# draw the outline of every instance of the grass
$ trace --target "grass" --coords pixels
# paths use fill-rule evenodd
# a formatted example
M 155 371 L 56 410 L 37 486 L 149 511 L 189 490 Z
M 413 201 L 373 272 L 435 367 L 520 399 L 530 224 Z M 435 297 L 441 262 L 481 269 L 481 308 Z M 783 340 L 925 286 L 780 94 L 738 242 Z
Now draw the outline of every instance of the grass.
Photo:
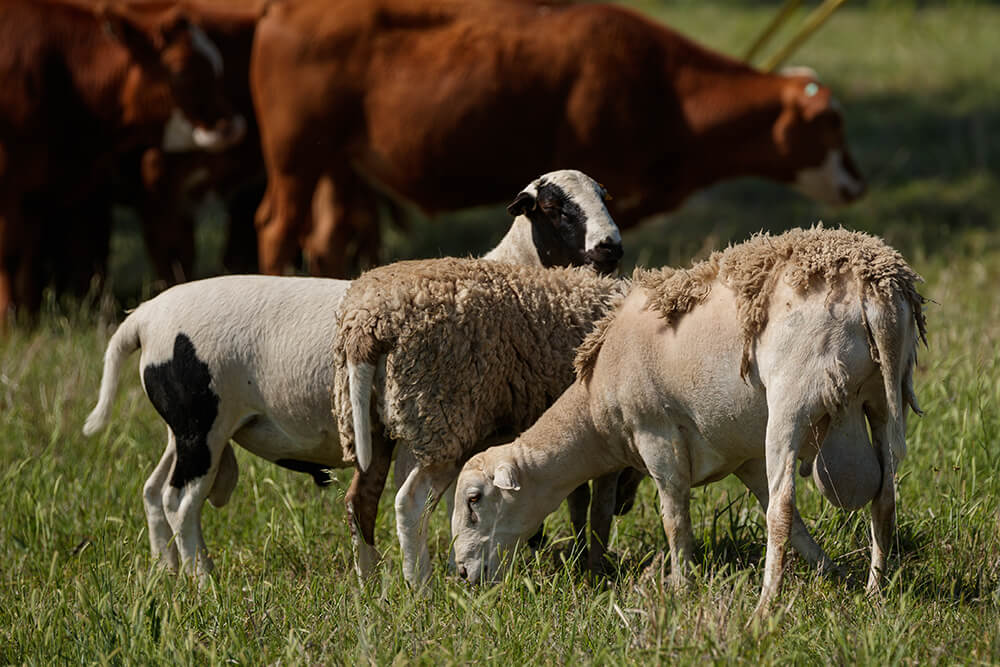
M 909 455 L 899 474 L 899 527 L 884 595 L 869 599 L 858 586 L 819 579 L 800 561 L 792 565 L 782 593 L 783 613 L 760 635 L 743 630 L 759 590 L 764 539 L 762 515 L 741 485 L 729 479 L 693 492 L 692 512 L 702 560 L 694 589 L 675 593 L 661 583 L 661 562 L 639 567 L 665 548 L 652 485 L 645 483 L 635 510 L 615 524 L 612 546 L 627 564 L 621 578 L 593 583 L 544 552 L 513 569 L 503 587 L 470 591 L 444 575 L 448 530 L 440 511 L 431 524 L 435 572 L 427 597 L 415 597 L 401 582 L 389 494 L 384 498 L 376 539 L 387 560 L 377 579 L 362 588 L 354 577 L 342 501 L 349 475 L 343 470 L 332 488 L 319 491 L 306 479 L 237 451 L 242 479 L 228 507 L 204 510 L 204 529 L 219 571 L 207 590 L 161 572 L 150 562 L 140 488 L 165 444 L 164 428 L 138 386 L 134 359 L 123 379 L 111 428 L 90 440 L 79 429 L 94 400 L 110 314 L 116 307 L 49 303 L 38 327 L 10 331 L 0 349 L 0 663 L 264 663 L 621 662 L 1000 663 L 1000 332 L 1000 83 L 992 69 L 1000 7 L 969 5 L 889 10 L 874 6 L 842 10 L 795 60 L 818 68 L 844 101 L 855 154 L 872 181 L 869 196 L 846 210 L 829 210 L 769 184 L 739 181 L 695 195 L 681 210 L 626 234 L 627 263 L 681 263 L 761 228 L 777 230 L 819 219 L 877 232 L 902 249 L 926 279 L 930 338 L 915 379 L 926 416 L 909 422 Z M 424 223 L 389 239 L 387 258 L 478 251 L 490 245 L 507 221 L 493 208 Z M 663 5 L 647 1 L 645 9 L 719 48 L 740 53 L 774 9 L 708 4 Z M 833 510 L 806 481 L 799 488 L 800 507 L 817 541 L 853 575 L 863 578 L 868 557 L 867 513 Z M 126 305 L 143 295 L 135 279 L 145 269 L 134 234 L 126 226 L 115 238 L 115 277 Z M 554 538 L 570 535 L 565 509 L 547 523 Z

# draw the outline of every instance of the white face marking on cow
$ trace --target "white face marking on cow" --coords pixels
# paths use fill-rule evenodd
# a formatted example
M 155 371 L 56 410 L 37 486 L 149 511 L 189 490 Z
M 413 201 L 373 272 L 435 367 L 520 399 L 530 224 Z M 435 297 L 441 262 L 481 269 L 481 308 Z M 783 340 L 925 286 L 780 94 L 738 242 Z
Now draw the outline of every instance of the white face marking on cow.
M 524 189 L 537 197 L 537 183 L 544 181 L 555 184 L 568 194 L 582 210 L 587 220 L 584 251 L 590 251 L 606 240 L 617 245 L 621 243 L 620 231 L 612 219 L 605 205 L 605 192 L 599 184 L 587 175 L 577 170 L 561 170 L 546 174 Z
M 842 151 L 834 149 L 828 152 L 826 158 L 819 166 L 801 170 L 797 173 L 795 183 L 796 188 L 811 198 L 834 205 L 841 205 L 849 202 L 861 194 L 864 189 L 864 184 L 852 176 L 845 166 Z
M 192 134 L 194 142 L 199 149 L 214 152 L 225 150 L 241 141 L 246 131 L 246 122 L 242 115 L 236 115 L 231 120 L 225 130 L 212 130 L 195 127 Z
M 162 149 L 167 152 L 186 152 L 200 150 L 214 152 L 225 150 L 239 142 L 243 137 L 246 131 L 246 120 L 240 115 L 233 117 L 224 130 L 209 129 L 194 127 L 179 109 L 174 109 L 164 128 L 162 143 Z
M 174 109 L 165 126 L 161 145 L 163 150 L 167 152 L 183 152 L 197 149 L 193 136 L 194 127 L 179 109 Z
M 191 24 L 189 28 L 190 35 L 193 48 L 203 55 L 210 63 L 216 76 L 221 78 L 223 71 L 223 59 L 221 54 L 216 46 L 199 26 Z

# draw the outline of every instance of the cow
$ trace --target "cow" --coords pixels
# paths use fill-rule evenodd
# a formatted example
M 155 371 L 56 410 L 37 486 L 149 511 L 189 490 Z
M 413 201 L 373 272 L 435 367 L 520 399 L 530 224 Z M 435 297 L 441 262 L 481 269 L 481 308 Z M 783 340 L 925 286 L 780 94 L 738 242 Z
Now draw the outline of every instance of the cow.
M 632 10 L 612 5 L 592 4 L 557 6 L 517 0 L 289 0 L 271 5 L 259 24 L 249 73 L 269 182 L 266 201 L 257 214 L 260 267 L 267 273 L 282 273 L 301 247 L 318 273 L 342 275 L 344 230 L 375 224 L 369 184 L 375 182 L 430 214 L 496 202 L 530 175 L 569 166 L 594 174 L 617 196 L 609 208 L 622 228 L 676 207 L 692 192 L 725 179 L 754 175 L 789 184 L 822 201 L 842 205 L 862 195 L 866 185 L 846 146 L 842 113 L 830 89 L 811 76 L 768 74 L 704 47 Z M 310 205 L 317 179 L 330 177 L 337 201 L 335 220 L 320 233 L 310 225 Z
M 219 51 L 181 6 L 155 6 L 131 1 L 102 6 L 80 0 L 0 0 L 0 316 L 4 321 L 15 306 L 33 313 L 40 305 L 45 254 L 41 238 L 54 239 L 52 267 L 64 273 L 63 260 L 84 261 L 89 253 L 106 254 L 108 236 L 107 195 L 113 157 L 132 146 L 153 144 L 171 136 L 184 136 L 201 149 L 222 150 L 241 139 L 246 121 L 235 115 L 219 83 L 225 65 Z M 73 219 L 79 205 L 82 222 Z
M 195 207 L 210 190 L 222 198 L 229 213 L 227 242 L 223 264 L 228 271 L 247 274 L 256 270 L 256 242 L 253 226 L 254 215 L 263 194 L 265 177 L 248 81 L 249 62 L 253 38 L 262 3 L 257 0 L 238 0 L 224 5 L 201 5 L 192 10 L 198 24 L 218 48 L 226 64 L 222 82 L 226 96 L 247 122 L 244 140 L 226 151 L 204 151 L 183 135 L 173 137 L 173 141 L 136 150 L 122 162 L 119 171 L 124 187 L 117 200 L 135 206 L 142 221 L 145 243 L 157 278 L 168 285 L 192 278 L 195 257 L 194 226 Z M 176 5 L 176 0 L 157 0 L 162 6 Z

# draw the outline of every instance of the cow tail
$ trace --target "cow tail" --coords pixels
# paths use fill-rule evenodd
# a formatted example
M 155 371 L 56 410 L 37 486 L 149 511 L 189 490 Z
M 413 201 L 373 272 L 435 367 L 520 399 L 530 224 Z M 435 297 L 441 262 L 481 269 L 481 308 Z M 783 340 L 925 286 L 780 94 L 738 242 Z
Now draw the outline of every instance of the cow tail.
M 106 349 L 98 402 L 96 406 L 87 417 L 83 429 L 84 436 L 92 435 L 106 426 L 109 420 L 111 409 L 117 390 L 122 362 L 140 347 L 139 319 L 133 314 L 122 323 L 111 338 Z

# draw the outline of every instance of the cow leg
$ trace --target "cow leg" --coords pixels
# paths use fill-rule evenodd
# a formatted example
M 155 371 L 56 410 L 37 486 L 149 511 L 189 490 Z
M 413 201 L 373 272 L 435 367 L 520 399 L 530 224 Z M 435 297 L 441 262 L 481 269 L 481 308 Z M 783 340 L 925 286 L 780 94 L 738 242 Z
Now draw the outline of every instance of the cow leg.
M 588 558 L 589 569 L 593 572 L 601 574 L 607 573 L 612 569 L 605 557 L 616 503 L 616 488 L 618 483 L 619 471 L 597 478 L 590 506 L 590 548 Z
M 425 467 L 418 464 L 410 473 L 396 496 L 395 505 L 397 520 L 397 532 L 403 559 L 404 580 L 416 588 L 421 588 L 430 576 L 430 560 L 427 542 L 427 527 L 431 513 L 442 495 L 457 476 L 458 468 L 451 464 Z
M 290 175 L 285 173 L 269 174 L 268 191 L 258 210 L 257 218 L 258 256 L 261 273 L 281 275 L 296 261 L 300 243 L 311 228 L 311 213 L 313 197 L 318 175 L 307 171 L 304 165 L 302 171 Z
M 376 202 L 369 186 L 348 168 L 320 178 L 313 202 L 313 225 L 304 243 L 304 250 L 312 274 L 340 278 L 346 278 L 363 253 L 370 253 L 370 230 L 377 229 L 378 221 Z
M 40 307 L 43 287 L 41 281 L 39 262 L 41 249 L 40 226 L 43 222 L 38 216 L 24 213 L 22 204 L 13 201 L 0 216 L 0 274 L 5 274 L 4 284 L 0 284 L 0 305 L 4 306 L 2 312 L 12 315 L 15 310 L 33 315 L 37 313 Z
M 195 258 L 194 225 L 193 213 L 182 202 L 183 198 L 177 178 L 176 167 L 173 160 L 156 147 L 143 152 L 140 169 L 143 187 L 142 200 L 140 205 L 145 244 L 158 278 L 170 285 L 192 279 Z
M 636 447 L 657 487 L 659 497 L 662 523 L 669 543 L 671 562 L 671 582 L 676 587 L 686 586 L 690 583 L 689 570 L 694 560 L 694 539 L 690 516 L 690 493 L 691 485 L 689 456 L 686 443 L 677 427 L 672 425 L 663 433 L 646 430 L 637 432 L 635 436 Z
M 7 230 L 10 220 L 0 213 L 0 330 L 2 330 L 9 320 L 13 317 L 14 309 L 13 258 L 8 257 L 8 250 L 10 245 Z
M 168 441 L 167 446 L 159 462 L 145 483 L 143 489 L 143 499 L 147 522 L 152 556 L 170 571 L 178 571 L 178 551 L 173 538 L 173 533 L 165 512 L 163 502 L 170 473 L 174 465 L 176 452 L 176 442 L 174 434 L 168 427 Z
M 793 507 L 792 522 L 790 537 L 791 544 L 803 558 L 822 573 L 835 572 L 837 568 L 833 561 L 828 557 L 820 546 L 815 542 L 804 523 L 796 507 Z M 755 496 L 766 515 L 768 508 L 768 484 L 765 463 L 764 459 L 752 459 L 738 469 L 734 473 Z
M 753 617 L 759 619 L 767 614 L 780 589 L 785 561 L 785 552 L 791 531 L 795 508 L 795 469 L 798 452 L 809 433 L 810 421 L 799 404 L 802 399 L 801 391 L 786 390 L 778 385 L 768 395 L 780 397 L 768 401 L 768 417 L 765 441 L 765 459 L 769 501 L 766 513 L 767 533 L 767 542 L 764 573 L 761 597 Z
M 872 421 L 872 433 L 882 471 L 881 487 L 871 502 L 871 520 L 872 550 L 869 576 L 866 588 L 870 593 L 877 590 L 885 570 L 886 557 L 891 545 L 891 540 L 895 525 L 895 490 L 894 481 L 895 461 L 889 445 L 888 423 Z
M 378 509 L 378 503 L 385 485 L 392 459 L 392 442 L 379 433 L 373 433 L 372 442 L 373 448 L 372 459 L 367 470 L 363 472 L 356 467 L 352 481 L 345 497 L 349 526 L 355 551 L 355 569 L 360 579 L 365 580 L 374 572 L 375 565 L 378 561 L 378 554 L 374 546 L 374 532 Z

